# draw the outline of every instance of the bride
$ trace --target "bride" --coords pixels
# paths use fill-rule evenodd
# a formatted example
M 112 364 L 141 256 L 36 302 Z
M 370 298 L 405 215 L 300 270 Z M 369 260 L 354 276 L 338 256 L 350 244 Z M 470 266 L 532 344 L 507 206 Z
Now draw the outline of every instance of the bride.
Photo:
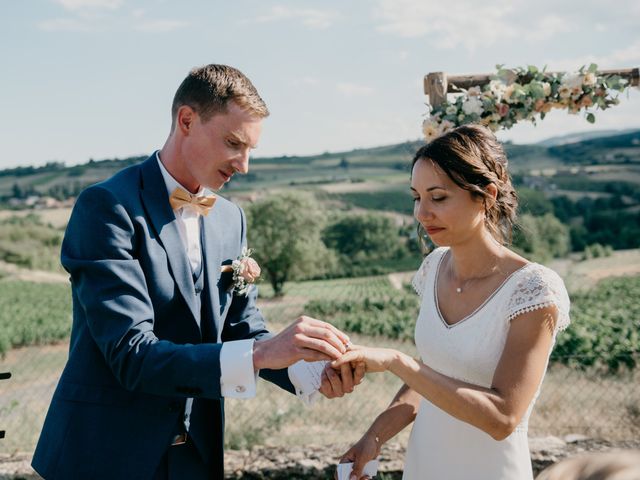
M 415 339 L 420 361 L 395 350 L 356 346 L 331 365 L 336 369 L 347 363 L 364 363 L 368 372 L 389 371 L 403 380 L 404 384 L 386 410 L 379 415 L 361 439 L 343 455 L 341 462 L 354 461 L 353 478 L 361 478 L 363 464 L 377 456 L 382 445 L 409 424 L 414 422 L 405 459 L 404 480 L 440 479 L 508 480 L 533 478 L 527 439 L 528 420 L 540 388 L 557 332 L 569 324 L 569 299 L 562 280 L 554 271 L 524 258 L 508 248 L 517 204 L 517 197 L 506 169 L 507 160 L 503 149 L 490 131 L 481 126 L 462 126 L 422 147 L 414 156 L 410 188 L 415 200 L 414 215 L 437 248 L 425 258 L 412 282 L 422 301 L 415 331 Z

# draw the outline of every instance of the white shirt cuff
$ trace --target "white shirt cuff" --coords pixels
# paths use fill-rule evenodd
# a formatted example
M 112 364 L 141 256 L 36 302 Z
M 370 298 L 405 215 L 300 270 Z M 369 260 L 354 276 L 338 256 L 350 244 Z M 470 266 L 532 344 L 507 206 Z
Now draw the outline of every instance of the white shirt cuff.
M 223 397 L 232 398 L 253 398 L 256 394 L 256 383 L 258 372 L 254 372 L 253 359 L 253 351 L 254 339 L 232 341 L 223 343 L 220 354 L 220 361 L 221 375 L 220 379 L 221 393 Z
M 289 378 L 295 389 L 297 397 L 307 405 L 311 405 L 317 401 L 320 395 L 318 390 L 321 384 L 321 375 L 327 362 L 326 361 L 308 362 L 301 360 L 289 367 L 288 372 Z

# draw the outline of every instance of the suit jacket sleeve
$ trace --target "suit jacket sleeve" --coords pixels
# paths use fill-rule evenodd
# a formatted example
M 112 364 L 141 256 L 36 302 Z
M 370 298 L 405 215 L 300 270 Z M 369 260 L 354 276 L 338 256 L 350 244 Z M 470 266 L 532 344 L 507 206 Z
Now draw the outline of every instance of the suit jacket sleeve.
M 85 321 L 92 337 L 118 382 L 127 390 L 167 396 L 200 396 L 210 398 L 220 398 L 220 369 L 219 356 L 221 344 L 178 344 L 158 339 L 154 333 L 154 307 L 150 299 L 147 281 L 137 256 L 141 234 L 137 230 L 140 226 L 111 191 L 97 184 L 85 190 L 79 197 L 67 227 L 62 247 L 61 260 L 65 269 L 70 273 L 74 300 L 74 322 Z

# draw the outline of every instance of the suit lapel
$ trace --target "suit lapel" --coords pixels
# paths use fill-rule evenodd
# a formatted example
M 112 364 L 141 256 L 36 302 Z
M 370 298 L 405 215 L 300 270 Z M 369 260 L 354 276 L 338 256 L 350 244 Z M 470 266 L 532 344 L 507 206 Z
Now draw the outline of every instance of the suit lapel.
M 141 165 L 142 179 L 141 197 L 150 219 L 153 227 L 156 232 L 167 255 L 171 273 L 195 320 L 200 317 L 200 313 L 197 309 L 197 303 L 194 290 L 192 273 L 186 253 L 179 232 L 174 212 L 170 206 L 163 177 L 154 154 Z
M 218 336 L 221 331 L 220 306 L 220 294 L 218 287 L 221 274 L 220 267 L 222 260 L 222 239 L 219 229 L 215 227 L 220 225 L 219 218 L 219 214 L 214 207 L 210 212 L 208 216 L 204 217 L 201 225 L 203 226 L 202 243 L 203 258 L 206 268 L 205 267 L 206 280 L 209 292 L 208 298 L 211 303 L 212 319 L 214 330 L 214 336 Z

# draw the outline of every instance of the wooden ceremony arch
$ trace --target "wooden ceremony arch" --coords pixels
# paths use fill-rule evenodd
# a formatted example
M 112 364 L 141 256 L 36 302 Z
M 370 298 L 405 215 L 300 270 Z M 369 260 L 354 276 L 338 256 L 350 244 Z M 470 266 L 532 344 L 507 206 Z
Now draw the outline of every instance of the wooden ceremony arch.
M 436 107 L 440 105 L 445 101 L 447 93 L 460 93 L 463 89 L 467 89 L 473 86 L 483 86 L 489 83 L 493 75 L 487 74 L 449 75 L 444 72 L 434 72 L 427 74 L 424 78 L 424 93 L 429 96 L 429 102 L 432 107 Z M 600 76 L 616 75 L 628 80 L 630 86 L 640 86 L 640 68 L 628 68 L 630 69 L 610 70 L 605 70 L 597 71 L 596 74 Z M 547 75 L 550 76 L 564 72 L 548 72 Z M 514 71 L 512 81 L 517 77 Z

